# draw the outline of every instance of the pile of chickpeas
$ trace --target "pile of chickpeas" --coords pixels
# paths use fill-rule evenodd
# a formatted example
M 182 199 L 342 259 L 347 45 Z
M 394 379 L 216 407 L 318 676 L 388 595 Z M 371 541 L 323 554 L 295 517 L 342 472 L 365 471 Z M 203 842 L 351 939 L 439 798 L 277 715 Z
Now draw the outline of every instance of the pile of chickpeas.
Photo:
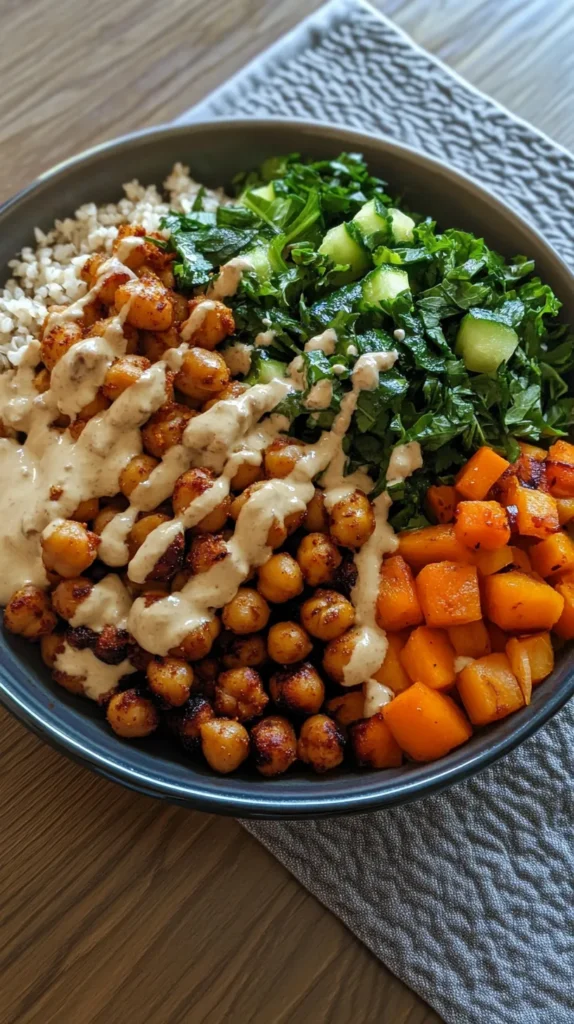
M 341 765 L 347 743 L 358 765 L 375 766 L 363 713 L 363 692 L 340 688 L 356 637 L 350 593 L 357 577 L 352 554 L 364 544 L 374 529 L 374 513 L 368 498 L 359 490 L 338 502 L 327 515 L 321 489 L 316 489 L 306 511 L 272 523 L 267 540 L 274 552 L 212 621 L 192 631 L 165 657 L 153 656 L 138 646 L 126 630 L 109 625 L 100 632 L 70 625 L 81 603 L 110 569 L 97 559 L 101 533 L 113 517 L 125 509 L 136 486 L 147 479 L 171 446 L 179 444 L 189 420 L 222 399 L 239 395 L 246 386 L 234 380 L 216 347 L 235 331 L 232 311 L 219 301 L 210 308 L 191 340 L 179 372 L 167 374 L 165 403 L 141 429 L 143 453 L 133 457 L 120 474 L 118 495 L 82 502 L 69 519 L 58 522 L 42 540 L 42 556 L 50 586 L 48 592 L 27 584 L 14 594 L 3 614 L 6 628 L 40 644 L 43 660 L 53 671 L 54 680 L 73 694 L 83 694 L 83 678 L 68 675 L 54 667 L 65 644 L 78 650 L 89 648 L 104 664 L 119 665 L 126 657 L 137 671 L 121 680 L 118 690 L 102 700 L 109 726 L 121 737 L 136 740 L 166 728 L 192 757 L 203 756 L 215 772 L 231 773 L 248 759 L 264 777 L 280 775 L 298 760 L 320 773 Z M 128 351 L 111 365 L 97 397 L 72 420 L 60 415 L 52 426 L 77 440 L 89 419 L 106 409 L 170 348 L 179 347 L 181 326 L 201 297 L 190 300 L 176 292 L 170 255 L 146 240 L 143 227 L 120 228 L 118 238 L 137 235 L 142 241 L 124 261 L 136 277 L 117 267 L 98 284 L 98 271 L 106 257 L 98 254 L 89 259 L 81 272 L 95 295 L 80 319 L 45 325 L 35 386 L 40 394 L 50 387 L 50 373 L 63 354 L 84 337 L 102 335 L 110 319 L 130 301 L 124 332 Z M 204 573 L 226 556 L 226 542 L 245 502 L 265 479 L 288 477 L 304 450 L 297 438 L 280 437 L 266 448 L 261 466 L 241 465 L 231 483 L 231 495 L 166 551 L 142 585 L 133 583 L 122 569 L 119 575 L 133 598 L 142 596 L 148 604 L 182 588 L 191 576 Z M 213 483 L 213 472 L 195 467 L 179 476 L 170 501 L 139 515 L 128 537 L 129 558 L 133 557 L 152 530 L 182 512 Z

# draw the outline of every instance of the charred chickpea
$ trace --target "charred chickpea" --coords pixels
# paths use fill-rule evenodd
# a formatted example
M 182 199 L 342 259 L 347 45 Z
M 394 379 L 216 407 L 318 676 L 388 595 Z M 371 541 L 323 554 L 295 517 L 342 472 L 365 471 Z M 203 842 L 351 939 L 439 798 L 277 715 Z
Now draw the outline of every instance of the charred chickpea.
M 52 602 L 55 610 L 59 616 L 69 622 L 73 619 L 81 603 L 89 597 L 92 592 L 94 584 L 90 578 L 80 576 L 75 578 L 61 580 L 52 593 Z
M 188 633 L 177 647 L 169 651 L 169 655 L 193 662 L 203 659 L 210 653 L 211 649 L 221 630 L 221 621 L 216 617 L 212 620 L 202 624 Z
M 296 761 L 297 739 L 293 727 L 287 719 L 280 716 L 269 716 L 254 725 L 250 732 L 252 750 L 256 767 L 261 774 L 267 777 L 277 776 L 285 772 Z
M 120 309 L 129 303 L 126 319 L 128 323 L 139 329 L 149 331 L 165 331 L 171 326 L 173 317 L 173 308 L 169 292 L 156 275 L 143 271 L 138 278 L 133 278 L 120 286 L 117 290 L 114 300 L 116 308 Z
M 175 378 L 175 386 L 182 392 L 192 398 L 201 401 L 207 401 L 220 393 L 229 382 L 230 378 L 229 370 L 222 356 L 218 353 L 199 348 L 187 350 L 184 355 L 181 367 Z
M 118 665 L 128 658 L 128 656 L 131 652 L 131 638 L 127 630 L 118 627 L 114 625 L 109 624 L 104 626 L 102 632 L 98 634 L 93 649 L 94 655 L 100 660 L 109 665 Z
M 276 623 L 270 627 L 267 639 L 267 648 L 269 656 L 276 662 L 283 665 L 293 664 L 308 656 L 312 649 L 312 643 L 307 633 L 298 623 L 290 621 Z
M 81 523 L 70 520 L 59 519 L 54 521 L 43 533 L 41 542 L 43 563 L 47 569 L 66 579 L 73 578 L 79 576 L 95 561 L 100 540 L 98 536 L 90 531 Z
M 325 689 L 323 681 L 311 664 L 306 661 L 294 667 L 280 671 L 273 675 L 269 682 L 270 695 L 279 709 L 299 715 L 311 715 L 318 712 L 323 703 L 325 695 Z
M 131 560 L 150 534 L 158 527 L 163 524 L 170 521 L 170 517 L 162 513 L 151 513 L 144 516 L 136 521 L 128 534 L 127 543 L 130 561 Z
M 173 593 L 180 592 L 189 581 L 191 577 L 191 571 L 188 569 L 182 569 L 173 576 L 170 585 L 170 591 Z
M 324 651 L 323 666 L 328 675 L 335 681 L 340 683 L 344 681 L 344 670 L 349 663 L 360 635 L 358 629 L 353 628 L 328 643 Z
M 303 444 L 294 439 L 286 437 L 281 437 L 274 440 L 267 448 L 264 455 L 264 466 L 266 478 L 285 478 L 292 473 L 298 461 L 304 454 Z
M 199 497 L 213 486 L 214 475 L 211 470 L 200 468 L 193 468 L 183 473 L 175 482 L 172 498 L 173 507 L 176 515 L 180 515 Z
M 161 459 L 172 446 L 181 444 L 186 426 L 196 413 L 182 404 L 174 403 L 162 407 L 150 418 L 141 431 L 144 448 L 153 457 Z
M 11 632 L 22 636 L 31 641 L 38 640 L 43 636 L 49 634 L 54 630 L 57 620 L 52 608 L 50 598 L 43 590 L 31 584 L 26 584 L 14 593 L 4 611 L 4 626 Z
M 228 495 L 225 499 L 191 528 L 194 534 L 215 533 L 223 529 L 228 519 L 231 503 L 231 499 Z
M 151 365 L 150 361 L 143 355 L 126 355 L 115 360 L 113 364 L 107 370 L 102 388 L 103 394 L 112 402 L 131 386 L 136 383 Z
M 232 311 L 221 302 L 216 300 L 207 300 L 200 296 L 190 301 L 189 306 L 189 317 L 182 325 L 186 338 L 190 345 L 197 346 L 211 351 L 235 330 L 235 324 Z
M 330 509 L 330 535 L 336 543 L 342 546 L 354 549 L 359 548 L 369 539 L 375 527 L 375 520 L 373 508 L 367 496 L 359 490 L 355 490 L 352 494 L 343 498 Z
M 152 701 L 142 695 L 135 689 L 129 689 L 112 696 L 107 706 L 106 717 L 109 724 L 115 733 L 127 739 L 142 738 L 154 732 L 159 723 L 158 713 Z
M 179 332 L 176 326 L 172 324 L 166 331 L 147 331 L 142 333 L 140 345 L 142 354 L 148 358 L 152 364 L 164 358 L 167 350 L 171 348 L 177 348 L 181 342 Z
M 50 634 L 45 634 L 41 637 L 40 644 L 40 648 L 42 660 L 49 668 L 54 669 L 58 655 L 63 652 L 65 648 L 63 634 L 52 633 Z
M 323 490 L 316 488 L 313 497 L 307 506 L 307 511 L 304 526 L 305 530 L 310 533 L 329 533 L 329 518 L 325 506 Z
M 72 346 L 82 338 L 82 331 L 78 324 L 72 320 L 49 327 L 42 338 L 40 349 L 40 355 L 46 369 L 51 372 L 62 357 Z
M 236 380 L 231 380 L 216 396 L 203 403 L 201 407 L 202 412 L 207 411 L 220 401 L 234 399 L 238 397 L 247 390 L 247 386 Z
M 118 232 L 112 246 L 112 253 L 117 256 L 123 264 L 132 270 L 137 270 L 146 262 L 147 248 L 145 237 L 146 232 L 142 226 L 133 224 L 123 224 L 118 227 Z M 129 239 L 127 245 L 125 239 Z
M 193 670 L 188 663 L 180 659 L 166 657 L 152 659 L 147 666 L 147 678 L 149 686 L 153 693 L 168 705 L 174 707 L 179 707 L 185 704 L 189 698 L 194 678 Z
M 215 686 L 220 669 L 220 665 L 218 659 L 212 657 L 208 657 L 194 663 L 194 684 L 193 689 L 212 699 L 215 691 Z
M 256 465 L 244 462 L 239 468 L 231 480 L 230 486 L 232 491 L 243 491 L 254 483 L 262 479 L 263 473 L 261 465 Z
M 226 717 L 235 718 L 242 722 L 261 716 L 270 700 L 264 689 L 261 677 L 255 669 L 248 667 L 229 669 L 219 675 L 215 688 L 214 706 L 217 714 Z
M 181 327 L 181 324 L 187 319 L 189 311 L 189 303 L 187 298 L 179 293 L 172 290 L 170 290 L 170 299 L 172 303 L 173 311 L 173 323 Z
M 70 693 L 81 696 L 85 696 L 84 684 L 85 678 L 82 676 L 74 676 L 54 668 L 52 671 L 52 677 L 55 682 Z
M 302 624 L 311 636 L 325 642 L 333 640 L 345 633 L 354 623 L 355 613 L 352 603 L 337 591 L 318 589 L 309 599 L 302 604 L 300 612 Z
M 127 503 L 120 495 L 120 499 L 114 499 L 109 503 L 99 510 L 93 521 L 92 527 L 94 532 L 100 536 L 108 524 L 114 519 L 117 514 L 125 509 Z
M 237 592 L 230 602 L 222 610 L 222 620 L 225 628 L 237 634 L 248 634 L 260 631 L 266 627 L 270 614 L 270 610 L 266 601 L 254 588 L 242 587 Z
M 261 634 L 243 635 L 236 635 L 230 632 L 223 635 L 221 643 L 223 652 L 222 661 L 225 668 L 248 667 L 259 667 L 267 661 L 267 650 L 264 638 Z
M 310 533 L 302 539 L 297 551 L 297 560 L 305 580 L 310 586 L 317 587 L 332 581 L 336 570 L 342 560 L 342 556 L 331 539 L 323 533 Z
M 103 337 L 109 330 L 111 326 L 116 333 L 118 325 L 116 317 L 106 317 L 108 318 L 98 319 L 89 326 L 88 337 Z M 122 333 L 126 343 L 125 354 L 136 354 L 138 345 L 139 333 L 135 328 L 125 322 L 122 326 Z
M 358 690 L 352 690 L 339 696 L 334 697 L 326 703 L 325 709 L 336 721 L 343 728 L 363 718 L 364 712 L 364 697 L 362 689 Z
M 37 372 L 34 377 L 34 387 L 38 394 L 42 394 L 48 391 L 50 387 L 50 371 L 45 367 Z
M 198 575 L 206 572 L 219 562 L 226 558 L 228 553 L 227 545 L 222 535 L 218 534 L 205 533 L 193 537 L 190 550 L 187 559 L 187 564 L 193 574 Z
M 332 719 L 325 715 L 317 714 L 307 719 L 302 726 L 297 747 L 297 755 L 299 759 L 311 766 L 315 772 L 322 773 L 333 769 L 342 763 L 344 755 L 344 737 L 340 729 Z
M 249 752 L 249 736 L 246 729 L 240 722 L 224 718 L 214 718 L 200 726 L 201 749 L 206 760 L 213 770 L 222 774 L 226 774 L 236 770 L 247 757 Z
M 376 769 L 398 767 L 402 764 L 403 754 L 390 732 L 382 714 L 378 712 L 370 716 L 354 723 L 349 730 L 350 741 L 358 767 L 368 767 Z
M 109 257 L 101 253 L 96 253 L 89 257 L 82 267 L 80 276 L 87 282 L 90 289 L 97 297 L 100 302 L 107 306 L 114 305 L 119 287 L 129 282 L 133 275 L 129 269 L 121 266 L 115 261 L 110 265 Z
M 273 521 L 268 531 L 267 542 L 268 546 L 276 548 L 282 545 L 288 536 L 300 526 L 305 514 L 304 510 L 300 512 L 289 513 L 282 524 L 278 519 Z M 266 481 L 258 481 L 232 500 L 229 512 L 232 518 L 237 521 L 243 508 L 253 495 L 266 486 Z
M 183 745 L 188 752 L 193 753 L 200 749 L 200 729 L 203 724 L 214 719 L 215 715 L 209 700 L 202 694 L 193 694 L 180 713 L 173 717 L 176 730 Z
M 119 487 L 122 494 L 128 499 L 139 484 L 147 480 L 155 468 L 159 465 L 159 461 L 151 456 L 146 454 L 140 454 L 132 458 L 120 473 L 119 480 Z
M 296 560 L 287 553 L 283 552 L 275 554 L 263 565 L 259 568 L 257 589 L 269 601 L 273 603 L 281 603 L 291 600 L 302 592 L 304 584 L 302 572 Z
M 96 497 L 91 499 L 86 499 L 79 504 L 70 518 L 77 521 L 85 523 L 95 519 L 99 511 L 99 501 Z

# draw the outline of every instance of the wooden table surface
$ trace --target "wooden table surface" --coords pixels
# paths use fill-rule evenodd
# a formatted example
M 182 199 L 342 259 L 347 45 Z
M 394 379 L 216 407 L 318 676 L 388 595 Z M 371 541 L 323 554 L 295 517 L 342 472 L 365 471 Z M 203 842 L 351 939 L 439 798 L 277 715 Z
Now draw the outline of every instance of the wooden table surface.
M 367 952 L 354 937 L 233 821 L 171 808 L 125 791 L 72 764 L 35 739 L 1 711 L 0 946 L 0 1024 L 249 1024 L 351 1024 L 436 1024 L 439 1018 Z M 0 0 L 1 200 L 54 163 L 85 147 L 123 132 L 176 117 L 317 6 L 317 0 L 175 0 L 143 3 L 136 0 Z M 475 84 L 567 146 L 574 147 L 574 121 L 570 113 L 574 79 L 574 5 L 568 0 L 381 0 L 379 6 L 419 41 Z

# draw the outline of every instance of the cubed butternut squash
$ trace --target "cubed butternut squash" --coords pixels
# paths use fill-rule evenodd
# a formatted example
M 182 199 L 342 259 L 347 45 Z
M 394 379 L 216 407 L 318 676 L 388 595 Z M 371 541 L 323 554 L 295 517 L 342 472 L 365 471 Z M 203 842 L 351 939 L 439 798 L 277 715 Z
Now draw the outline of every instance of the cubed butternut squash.
M 476 550 L 494 551 L 507 545 L 510 538 L 510 530 L 506 511 L 497 501 L 461 501 L 457 507 L 455 515 L 455 535 L 459 541 L 467 547 Z
M 483 582 L 483 598 L 485 613 L 489 619 L 502 629 L 511 632 L 518 632 L 549 629 L 559 620 L 564 604 L 564 598 L 546 582 L 535 579 L 521 572 L 513 571 L 486 577 Z
M 491 643 L 489 633 L 483 620 L 472 623 L 450 627 L 447 631 L 449 640 L 457 656 L 479 658 L 491 652 Z
M 416 761 L 431 761 L 444 756 L 450 751 L 468 740 L 472 734 L 472 728 L 466 716 L 452 699 L 421 682 L 417 682 L 383 708 L 383 717 L 400 748 L 411 758 Z
M 555 498 L 567 498 L 574 497 L 574 445 L 561 439 L 550 446 L 546 465 L 547 480 L 550 492 Z
M 574 570 L 574 543 L 564 531 L 560 531 L 536 544 L 530 549 L 529 555 L 533 570 L 543 577 L 549 577 L 559 572 Z
M 491 488 L 502 474 L 511 464 L 491 449 L 485 446 L 480 448 L 462 468 L 458 474 L 455 481 L 456 489 L 461 496 L 470 500 L 484 500 Z
M 544 490 L 548 489 L 546 478 L 546 461 L 547 453 L 544 449 L 520 442 L 520 455 L 511 468 L 522 483 L 529 488 Z
M 448 627 L 476 621 L 482 617 L 477 568 L 473 566 L 449 561 L 443 561 L 425 566 L 418 574 L 416 584 L 419 599 L 427 626 L 436 627 Z
M 516 526 L 519 533 L 524 536 L 543 539 L 559 530 L 559 521 L 556 500 L 552 495 L 540 490 L 535 490 L 522 486 L 514 476 L 509 482 L 504 502 L 508 510 L 516 508 Z
M 525 705 L 529 704 L 531 700 L 532 688 L 532 675 L 529 656 L 521 642 L 516 638 L 510 638 L 506 647 L 506 653 L 512 672 L 516 678 L 522 693 Z
M 485 550 L 480 550 L 475 552 L 473 560 L 478 570 L 480 576 L 487 576 L 499 571 L 509 565 L 512 565 L 514 561 L 512 548 L 507 545 L 496 550 L 491 551 Z
M 412 681 L 405 669 L 400 659 L 400 654 L 405 645 L 407 637 L 401 633 L 387 633 L 388 646 L 387 651 L 383 664 L 372 677 L 390 688 L 396 695 L 412 685 Z
M 426 496 L 427 507 L 432 517 L 440 524 L 447 524 L 453 521 L 457 503 L 459 499 L 454 486 L 444 485 L 429 486 Z
M 349 732 L 352 747 L 358 766 L 378 769 L 398 767 L 402 764 L 403 756 L 402 751 L 380 711 L 368 718 L 363 719 L 351 725 Z
M 487 621 L 486 625 L 489 636 L 492 652 L 501 653 L 505 652 L 508 639 L 508 634 L 506 633 L 491 621 Z
M 404 647 L 400 653 L 401 664 L 413 682 L 422 682 L 434 689 L 448 689 L 454 682 L 456 677 L 455 668 L 455 653 L 444 630 L 420 626 L 413 631 Z
M 392 555 L 383 562 L 381 569 L 376 611 L 376 621 L 381 628 L 391 631 L 395 631 L 418 625 L 423 622 L 423 614 L 420 605 L 414 578 L 411 568 L 401 555 Z
M 548 631 L 540 633 L 521 636 L 517 638 L 527 654 L 529 660 L 533 687 L 552 674 L 554 667 L 554 651 L 550 634 Z
M 553 627 L 556 634 L 565 640 L 570 640 L 574 638 L 574 583 L 564 582 L 556 583 L 556 592 L 563 601 L 563 606 L 560 617 Z
M 510 548 L 512 555 L 512 563 L 514 568 L 526 573 L 532 572 L 532 565 L 528 553 L 523 549 L 517 546 L 512 545 Z
M 517 710 L 524 705 L 524 698 L 517 680 L 511 669 L 507 655 L 502 653 L 493 653 L 475 661 L 463 669 L 458 678 L 457 689 L 472 725 L 482 726 L 503 718 Z
M 472 560 L 472 552 L 468 549 L 456 538 L 453 524 L 445 524 L 401 532 L 398 536 L 399 546 L 398 552 L 412 568 L 415 572 L 431 562 L 449 561 L 466 562 L 470 564 Z
M 556 500 L 559 522 L 561 526 L 563 526 L 571 522 L 574 518 L 574 498 L 557 498 Z

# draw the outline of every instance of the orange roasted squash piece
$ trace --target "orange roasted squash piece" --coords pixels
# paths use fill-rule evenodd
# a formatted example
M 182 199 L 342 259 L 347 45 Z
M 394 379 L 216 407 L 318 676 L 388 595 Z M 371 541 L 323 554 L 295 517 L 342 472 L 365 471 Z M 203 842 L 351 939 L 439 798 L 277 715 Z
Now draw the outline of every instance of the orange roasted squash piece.
M 481 447 L 462 468 L 456 477 L 455 486 L 460 495 L 470 500 L 484 500 L 491 488 L 499 478 L 509 467 L 510 463 L 488 447 Z
M 467 547 L 477 550 L 494 551 L 507 545 L 510 538 L 510 529 L 506 511 L 497 501 L 463 501 L 458 504 L 455 517 L 455 534 L 458 540 Z
M 563 601 L 563 608 L 560 617 L 553 627 L 556 634 L 566 641 L 574 638 L 574 583 L 564 581 L 556 584 L 556 592 Z
M 512 571 L 487 577 L 483 580 L 483 601 L 486 616 L 504 631 L 517 632 L 551 629 L 560 618 L 564 605 L 564 597 L 545 582 L 536 579 L 518 571 Z
M 445 689 L 453 685 L 456 677 L 455 668 L 455 653 L 444 630 L 420 626 L 412 632 L 400 655 L 402 665 L 413 682 L 422 682 L 434 689 Z
M 532 683 L 534 687 L 553 672 L 555 657 L 550 634 L 548 631 L 535 634 L 520 636 L 516 638 L 527 655 L 530 665 Z
M 518 682 L 511 669 L 508 657 L 502 653 L 494 653 L 477 660 L 463 669 L 458 678 L 457 688 L 466 711 L 473 725 L 484 725 L 505 717 L 524 705 L 524 698 Z
M 527 651 L 517 638 L 510 638 L 506 646 L 506 653 L 510 666 L 512 672 L 516 678 L 523 696 L 525 705 L 529 704 L 531 700 L 532 688 L 532 674 L 530 662 Z
M 449 485 L 436 485 L 431 487 L 427 490 L 426 499 L 427 506 L 431 516 L 435 518 L 439 524 L 447 524 L 453 521 L 457 503 L 459 499 L 456 491 L 454 487 Z
M 443 561 L 454 561 L 472 563 L 472 553 L 456 538 L 453 524 L 445 524 L 401 532 L 398 536 L 399 546 L 399 553 L 412 568 L 416 572 L 428 563 Z
M 380 711 L 370 717 L 361 720 L 351 725 L 349 732 L 352 747 L 358 765 L 379 769 L 401 766 L 403 759 L 403 753 Z
M 574 498 L 557 498 L 556 500 L 559 522 L 562 527 L 574 519 Z
M 448 627 L 476 621 L 482 618 L 477 568 L 473 566 L 449 561 L 443 561 L 425 566 L 419 573 L 416 580 L 417 591 L 427 627 Z
M 412 685 L 412 681 L 405 669 L 400 659 L 400 654 L 406 643 L 406 636 L 401 633 L 388 633 L 387 637 L 388 645 L 387 652 L 383 664 L 372 677 L 377 681 L 382 683 L 398 694 Z
M 534 490 L 521 486 L 515 476 L 508 483 L 504 502 L 509 511 L 512 507 L 516 510 L 515 514 L 517 531 L 523 536 L 543 539 L 559 530 L 559 522 L 558 511 L 555 498 L 551 495 L 541 490 Z
M 383 717 L 400 748 L 411 758 L 416 761 L 430 761 L 440 758 L 469 739 L 472 734 L 472 728 L 464 713 L 451 698 L 427 686 L 421 682 L 417 682 L 383 708 Z
M 574 497 L 574 445 L 563 440 L 559 440 L 549 447 L 546 469 L 548 485 L 552 495 L 557 498 L 567 498 Z
M 509 565 L 513 565 L 515 561 L 513 550 L 508 544 L 496 550 L 479 550 L 474 553 L 473 560 L 481 576 L 487 576 L 499 571 Z
M 420 605 L 414 578 L 411 568 L 401 555 L 394 555 L 384 560 L 382 564 L 376 610 L 376 621 L 381 628 L 391 631 L 395 631 L 418 625 L 423 621 L 423 614 Z
M 533 570 L 543 577 L 548 577 L 560 572 L 574 570 L 574 543 L 564 531 L 560 531 L 530 547 L 529 555 Z
M 491 652 L 491 643 L 488 631 L 484 622 L 480 620 L 469 624 L 453 626 L 448 629 L 448 638 L 457 656 L 478 658 Z

